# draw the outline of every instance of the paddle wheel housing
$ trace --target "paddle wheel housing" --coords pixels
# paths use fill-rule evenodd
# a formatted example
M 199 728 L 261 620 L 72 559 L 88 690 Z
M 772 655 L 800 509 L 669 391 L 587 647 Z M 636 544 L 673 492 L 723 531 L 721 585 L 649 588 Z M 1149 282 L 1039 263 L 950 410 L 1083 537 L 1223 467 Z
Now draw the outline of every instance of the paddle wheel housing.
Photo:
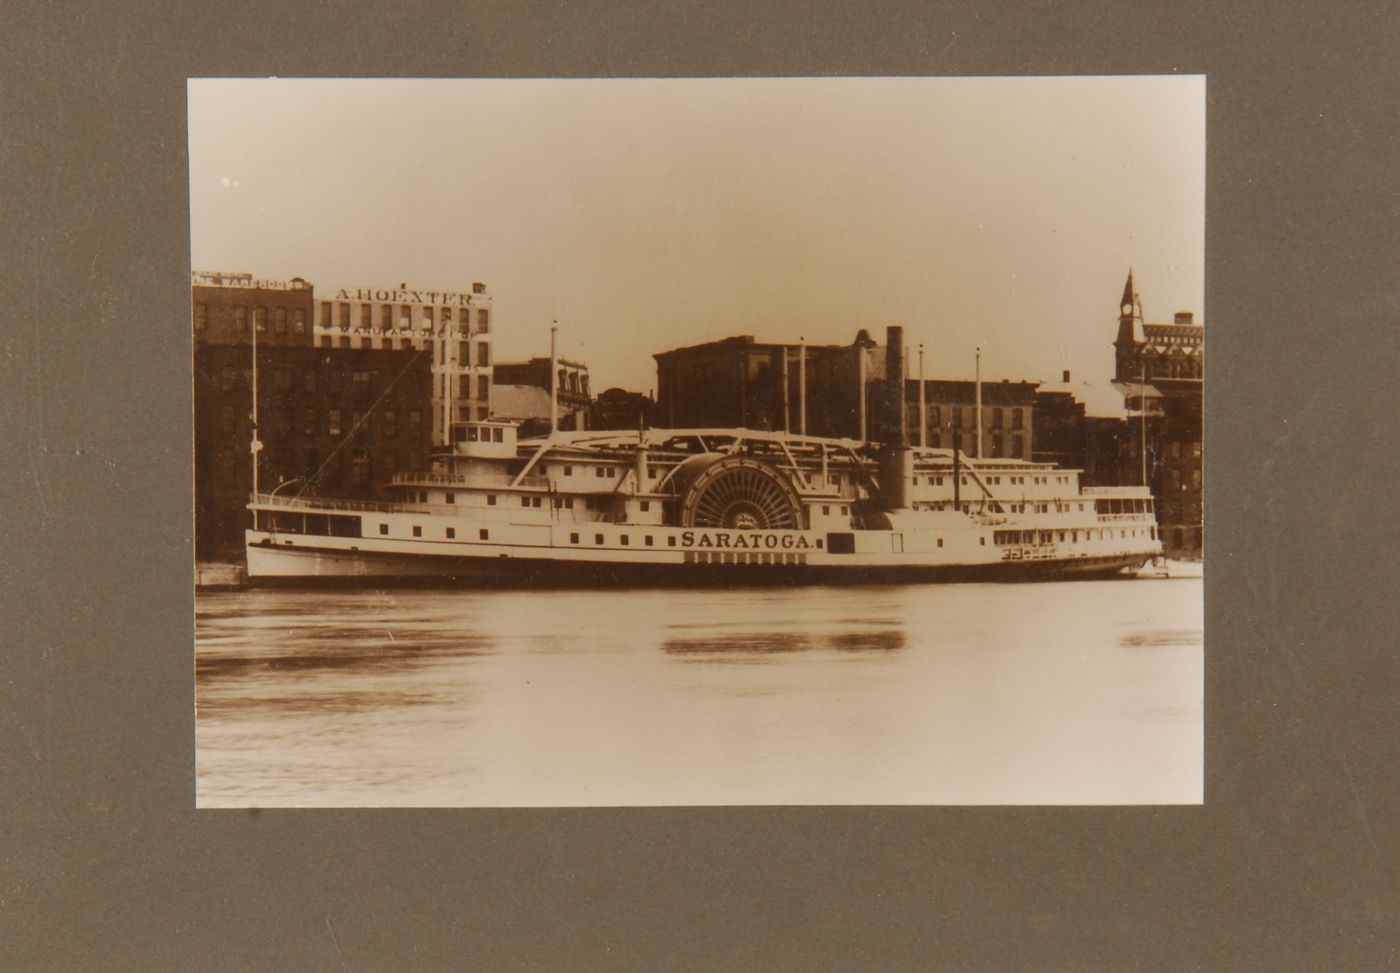
M 716 453 L 706 453 L 687 459 L 675 473 L 678 516 L 681 526 L 723 528 L 746 530 L 799 530 L 804 528 L 803 505 L 786 474 L 772 466 L 747 457 Z

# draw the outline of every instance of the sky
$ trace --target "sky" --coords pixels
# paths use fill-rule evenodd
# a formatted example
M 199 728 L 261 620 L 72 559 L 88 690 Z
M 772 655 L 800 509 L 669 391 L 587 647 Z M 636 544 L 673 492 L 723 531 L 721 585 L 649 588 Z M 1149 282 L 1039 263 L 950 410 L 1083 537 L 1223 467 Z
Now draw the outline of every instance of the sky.
M 744 333 L 769 342 L 849 343 L 861 327 L 882 342 L 886 325 L 903 324 L 910 349 L 925 345 L 928 378 L 972 378 L 979 346 L 984 379 L 1111 379 L 1119 298 L 1130 266 L 1150 323 L 1187 309 L 1204 321 L 1205 79 L 1191 76 L 1090 78 L 443 80 L 197 79 L 188 84 L 192 263 L 195 270 L 249 272 L 260 278 L 304 277 L 323 295 L 343 287 L 463 290 L 482 280 L 492 293 L 496 361 L 548 355 L 550 322 L 558 320 L 560 355 L 588 363 L 594 388 L 655 389 L 655 352 Z

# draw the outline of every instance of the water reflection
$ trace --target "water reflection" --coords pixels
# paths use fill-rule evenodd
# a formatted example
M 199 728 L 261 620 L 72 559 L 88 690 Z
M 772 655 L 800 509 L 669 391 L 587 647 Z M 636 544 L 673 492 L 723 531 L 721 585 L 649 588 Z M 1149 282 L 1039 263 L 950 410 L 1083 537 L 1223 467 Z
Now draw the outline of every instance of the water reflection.
M 901 628 L 872 631 L 849 631 L 817 636 L 800 633 L 744 632 L 709 638 L 670 638 L 660 646 L 665 654 L 681 657 L 731 657 L 728 661 L 764 661 L 759 659 L 731 658 L 772 656 L 817 650 L 833 650 L 839 652 L 893 652 L 904 648 L 909 638 Z
M 196 608 L 197 786 L 200 806 L 355 805 L 537 806 L 686 804 L 1143 803 L 1199 801 L 1202 776 L 1202 610 L 1200 581 L 1024 585 L 896 585 L 855 588 L 488 591 L 232 592 L 200 596 Z

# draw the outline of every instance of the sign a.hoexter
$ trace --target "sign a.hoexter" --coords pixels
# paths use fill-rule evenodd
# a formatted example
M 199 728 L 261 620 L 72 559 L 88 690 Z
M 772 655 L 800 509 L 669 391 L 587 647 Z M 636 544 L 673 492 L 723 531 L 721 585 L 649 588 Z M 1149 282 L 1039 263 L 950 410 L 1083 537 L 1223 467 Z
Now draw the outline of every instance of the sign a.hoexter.
M 358 288 L 352 292 L 347 289 L 340 289 L 336 295 L 336 300 L 347 301 L 353 300 L 360 301 L 452 305 L 465 305 L 471 302 L 473 296 L 467 292 L 450 292 L 423 290 L 385 289 Z

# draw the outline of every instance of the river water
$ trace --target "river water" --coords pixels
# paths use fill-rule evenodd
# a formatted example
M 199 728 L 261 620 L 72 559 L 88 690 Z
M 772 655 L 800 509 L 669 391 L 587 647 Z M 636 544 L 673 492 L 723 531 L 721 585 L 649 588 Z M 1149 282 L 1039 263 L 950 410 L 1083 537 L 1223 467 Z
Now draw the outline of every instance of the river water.
M 1200 578 L 1024 584 L 964 584 L 740 590 L 443 591 L 242 591 L 199 595 L 196 614 L 197 798 L 198 806 L 576 806 L 763 804 L 1045 804 L 1198 803 L 1203 789 L 1203 590 Z

